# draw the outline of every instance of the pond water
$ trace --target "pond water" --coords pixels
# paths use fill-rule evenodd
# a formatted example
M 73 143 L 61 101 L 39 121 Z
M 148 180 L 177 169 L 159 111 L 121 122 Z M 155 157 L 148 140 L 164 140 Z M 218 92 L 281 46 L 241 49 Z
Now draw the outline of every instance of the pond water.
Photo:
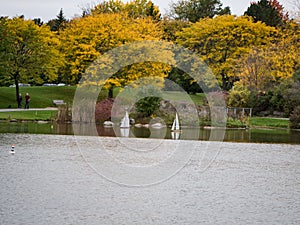
M 282 129 L 246 129 L 248 130 L 240 129 L 227 129 L 224 137 L 224 141 L 229 142 L 263 143 L 279 143 L 300 144 L 300 131 L 293 131 Z M 73 135 L 73 131 L 72 124 L 52 124 L 48 123 L 44 124 L 27 122 L 23 123 L 0 123 L 0 133 L 19 133 L 42 134 Z M 132 127 L 129 133 L 129 137 L 147 138 L 151 137 L 155 138 L 172 139 L 170 130 L 159 129 L 155 130 L 156 129 L 138 128 Z M 189 139 L 189 137 L 193 137 L 195 132 L 199 132 L 199 140 L 209 140 L 212 131 L 210 129 L 190 128 L 182 128 L 184 135 L 180 135 L 178 139 Z M 102 126 L 97 126 L 98 136 L 106 136 L 113 137 L 118 136 L 120 132 L 115 127 L 116 131 L 112 128 L 106 128 Z M 86 130 L 91 129 L 90 125 L 86 124 L 81 126 Z
M 32 129 L 29 125 L 25 134 L 15 134 L 15 127 L 11 127 L 11 133 L 0 133 L 0 224 L 8 225 L 19 224 L 131 224 L 273 224 L 300 224 L 300 145 L 237 143 L 226 142 L 220 143 L 204 141 L 181 141 L 185 146 L 184 151 L 194 148 L 194 152 L 183 165 L 180 159 L 167 166 L 181 168 L 172 176 L 166 173 L 164 179 L 157 184 L 142 186 L 125 185 L 136 182 L 135 178 L 145 167 L 151 170 L 146 177 L 150 180 L 162 174 L 151 169 L 164 162 L 163 152 L 134 151 L 135 157 L 129 159 L 130 152 L 124 151 L 124 145 L 129 143 L 139 148 L 152 144 L 163 147 L 166 152 L 176 148 L 177 140 L 153 140 L 137 138 L 127 139 L 107 137 L 76 137 L 69 135 L 26 134 Z M 124 161 L 135 170 L 132 174 L 120 168 Z M 112 155 L 111 159 L 97 157 L 104 152 Z M 10 153 L 10 144 L 15 144 L 15 154 Z M 124 186 L 116 181 L 121 178 L 126 178 Z M 20 127 L 17 133 L 24 132 L 24 127 Z M 84 149 L 79 149 L 79 143 L 84 144 Z M 216 152 L 216 155 L 209 156 L 209 152 Z M 210 161 L 207 167 L 205 160 Z M 128 143 L 121 140 L 131 140 Z M 146 153 L 151 155 L 148 159 Z

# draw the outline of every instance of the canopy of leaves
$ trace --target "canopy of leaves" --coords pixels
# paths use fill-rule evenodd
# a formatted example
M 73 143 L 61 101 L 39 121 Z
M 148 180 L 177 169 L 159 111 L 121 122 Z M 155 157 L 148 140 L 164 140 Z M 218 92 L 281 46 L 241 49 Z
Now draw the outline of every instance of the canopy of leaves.
M 151 17 L 155 20 L 160 20 L 161 16 L 161 14 L 158 7 L 154 5 L 152 1 L 146 0 L 135 0 L 124 3 L 120 0 L 107 0 L 109 1 L 104 1 L 96 6 L 89 11 L 91 11 L 91 15 L 104 14 L 121 13 L 125 13 L 134 18 Z
M 177 43 L 178 43 L 198 53 L 201 58 L 205 60 L 213 71 L 215 75 L 224 89 L 230 89 L 234 81 L 236 80 L 235 75 L 235 60 L 243 56 L 248 54 L 253 46 L 264 46 L 271 42 L 275 37 L 277 32 L 275 28 L 269 27 L 262 23 L 255 23 L 248 17 L 238 17 L 227 15 L 219 16 L 212 19 L 208 18 L 203 19 L 188 28 L 184 28 L 183 31 L 178 33 Z
M 218 0 L 180 0 L 175 3 L 172 3 L 171 6 L 170 16 L 175 19 L 180 20 L 189 21 L 193 23 L 199 21 L 199 19 L 208 17 L 212 18 L 217 15 L 231 14 L 229 7 L 222 8 L 222 3 Z
M 151 17 L 143 18 L 133 18 L 125 14 L 97 14 L 97 15 L 80 18 L 73 20 L 69 26 L 61 34 L 62 50 L 65 54 L 67 62 L 67 65 L 65 69 L 65 74 L 68 74 L 66 83 L 77 83 L 81 78 L 87 68 L 100 56 L 110 50 L 127 43 L 144 40 L 157 40 L 161 39 L 163 33 L 158 24 Z M 113 77 L 109 80 L 107 88 L 110 86 L 120 86 L 125 85 L 125 83 L 135 79 L 138 77 L 151 74 L 158 76 L 166 76 L 166 70 L 169 70 L 169 66 L 163 66 L 156 63 L 148 63 L 141 65 L 133 65 L 119 72 L 118 75 Z
M 239 59 L 239 67 L 237 70 L 237 75 L 241 83 L 253 90 L 268 91 L 273 89 L 274 85 L 278 85 L 285 80 L 292 78 L 295 74 L 300 65 L 300 26 L 295 23 L 291 22 L 281 29 L 280 35 L 274 41 L 269 43 L 264 49 L 253 48 L 246 57 Z
M 18 91 L 18 83 L 23 82 L 36 84 L 40 84 L 44 82 L 44 80 L 52 80 L 56 79 L 58 67 L 63 64 L 62 58 L 57 48 L 59 44 L 58 40 L 45 24 L 40 27 L 30 20 L 25 20 L 22 18 L 15 18 L 11 19 L 3 18 L 0 21 L 0 68 L 1 78 L 15 83 Z

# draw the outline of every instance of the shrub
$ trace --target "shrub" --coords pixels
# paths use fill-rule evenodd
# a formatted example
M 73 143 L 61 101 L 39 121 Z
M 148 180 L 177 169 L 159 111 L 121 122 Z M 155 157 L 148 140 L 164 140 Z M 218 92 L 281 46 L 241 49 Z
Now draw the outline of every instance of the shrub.
M 250 92 L 246 87 L 242 86 L 238 86 L 231 90 L 230 90 L 229 94 L 228 105 L 232 107 L 248 107 L 249 105 L 250 96 Z
M 160 107 L 160 103 L 162 99 L 162 94 L 161 90 L 157 87 L 152 85 L 148 85 L 144 86 L 140 86 L 137 91 L 136 100 L 137 100 L 135 104 L 136 110 L 137 112 L 142 114 L 142 116 L 148 117 L 154 114 Z
M 141 99 L 135 104 L 137 112 L 141 113 L 145 116 L 150 116 L 156 111 L 160 108 L 160 104 L 161 98 L 159 97 L 149 96 L 142 99 Z
M 111 120 L 111 111 L 114 101 L 114 99 L 113 99 L 107 98 L 109 99 L 105 99 L 100 102 L 96 104 L 95 113 L 95 119 L 97 123 L 101 123 L 105 121 Z

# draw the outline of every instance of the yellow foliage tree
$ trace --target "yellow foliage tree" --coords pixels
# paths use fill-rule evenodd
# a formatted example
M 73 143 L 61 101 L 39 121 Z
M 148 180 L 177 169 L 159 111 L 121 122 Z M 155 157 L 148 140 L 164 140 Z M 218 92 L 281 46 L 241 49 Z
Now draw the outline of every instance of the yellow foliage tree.
M 235 63 L 237 59 L 246 55 L 250 52 L 251 48 L 255 46 L 263 46 L 268 44 L 277 36 L 277 31 L 275 28 L 269 27 L 260 22 L 254 23 L 250 17 L 237 17 L 229 15 L 222 16 L 218 16 L 212 19 L 208 18 L 203 19 L 189 27 L 183 29 L 183 31 L 178 33 L 177 43 L 189 48 L 199 54 L 200 57 L 206 61 L 213 71 L 222 86 L 223 89 L 230 89 L 236 80 L 235 75 L 236 64 Z
M 268 45 L 263 49 L 253 48 L 248 55 L 238 60 L 239 68 L 236 75 L 242 84 L 250 89 L 258 91 L 267 91 L 272 89 L 276 85 L 287 79 L 291 78 L 300 65 L 300 26 L 290 21 L 280 32 L 280 34 L 276 40 Z
M 97 15 L 74 19 L 66 29 L 62 32 L 60 36 L 62 44 L 62 50 L 65 54 L 67 62 L 66 74 L 72 75 L 67 77 L 71 79 L 67 83 L 78 83 L 87 68 L 99 57 L 108 51 L 122 45 L 133 42 L 145 40 L 161 40 L 163 33 L 159 26 L 154 20 L 149 17 L 143 18 L 135 18 L 131 17 L 126 14 L 97 14 Z M 133 65 L 126 70 L 124 69 L 114 76 L 109 79 L 105 87 L 110 88 L 113 86 L 122 86 L 131 81 L 137 79 L 142 76 L 156 76 L 165 77 L 171 66 L 155 62 L 148 62 L 141 65 Z M 127 72 L 127 76 L 123 74 Z

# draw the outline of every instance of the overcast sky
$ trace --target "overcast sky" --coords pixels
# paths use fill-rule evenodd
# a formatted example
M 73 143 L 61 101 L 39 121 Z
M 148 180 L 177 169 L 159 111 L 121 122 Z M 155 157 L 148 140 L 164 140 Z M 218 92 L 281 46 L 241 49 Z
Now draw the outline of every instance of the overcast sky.
M 70 19 L 76 15 L 81 15 L 81 8 L 85 6 L 90 5 L 96 2 L 102 2 L 102 0 L 52 0 L 48 1 L 44 0 L 0 0 L 0 16 L 7 16 L 12 17 L 22 15 L 24 15 L 26 19 L 41 18 L 45 22 L 56 17 L 62 7 L 65 16 Z M 229 6 L 231 10 L 232 14 L 241 15 L 247 8 L 253 0 L 221 0 L 224 6 Z M 177 2 L 177 0 L 152 0 L 153 3 L 158 6 L 163 14 L 168 9 L 171 2 Z M 290 0 L 278 0 L 283 4 L 286 9 L 290 6 L 286 3 Z M 124 2 L 127 0 L 123 0 Z

